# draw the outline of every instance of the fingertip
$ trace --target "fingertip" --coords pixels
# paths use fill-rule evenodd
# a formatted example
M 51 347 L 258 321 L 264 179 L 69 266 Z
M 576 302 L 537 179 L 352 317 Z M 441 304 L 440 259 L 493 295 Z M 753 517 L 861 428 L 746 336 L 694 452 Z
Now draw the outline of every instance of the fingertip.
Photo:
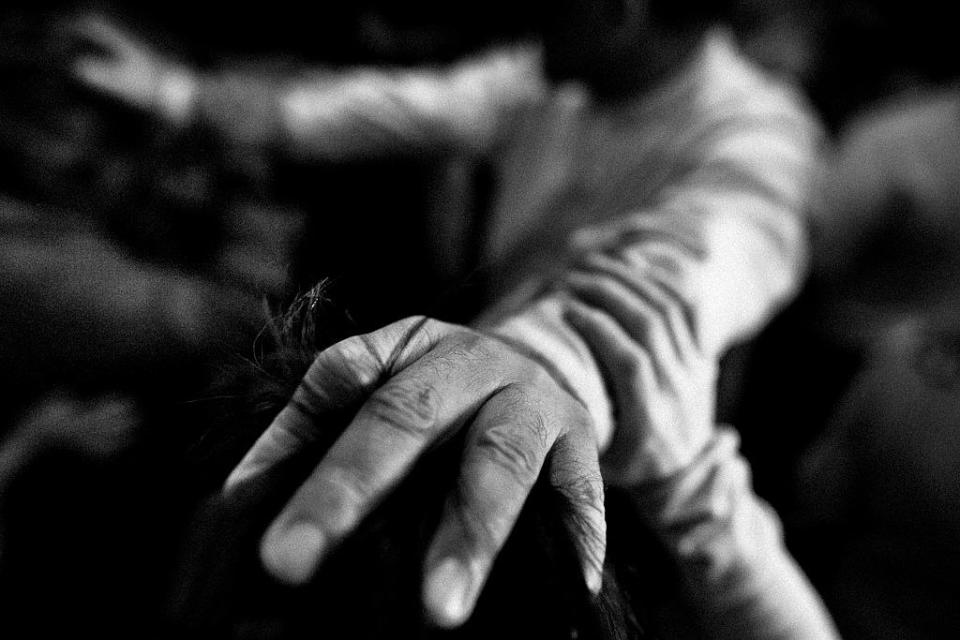
M 246 482 L 257 474 L 259 470 L 241 462 L 238 466 L 233 469 L 224 482 L 222 492 L 226 495 L 232 494 L 238 487 Z
M 231 495 L 236 489 L 242 481 L 242 477 L 239 469 L 234 469 L 225 480 L 221 490 L 222 495 Z
M 325 540 L 322 532 L 313 522 L 302 521 L 292 524 L 274 525 L 263 538 L 260 550 L 261 560 L 265 569 L 276 579 L 289 585 L 302 585 L 311 578 L 318 564 L 325 545 Z
M 459 626 L 464 623 L 471 613 L 474 603 L 475 591 L 471 574 L 467 565 L 460 560 L 450 557 L 439 562 L 435 568 L 428 573 L 425 583 L 423 596 L 424 605 L 431 620 L 438 626 L 444 628 L 451 628 Z
M 598 596 L 602 588 L 603 578 L 602 569 L 593 565 L 592 563 L 587 563 L 584 567 L 584 573 L 585 583 L 590 593 L 594 596 Z

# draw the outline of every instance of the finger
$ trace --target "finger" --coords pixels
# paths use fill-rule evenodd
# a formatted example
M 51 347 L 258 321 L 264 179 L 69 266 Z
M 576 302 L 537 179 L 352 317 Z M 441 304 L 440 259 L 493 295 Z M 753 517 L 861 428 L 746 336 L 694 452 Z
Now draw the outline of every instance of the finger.
M 576 300 L 570 300 L 565 311 L 565 318 L 572 324 L 591 350 L 606 373 L 605 379 L 612 381 L 614 394 L 617 399 L 618 423 L 633 423 L 640 419 L 638 412 L 645 402 L 654 397 L 659 387 L 658 377 L 650 354 L 638 345 L 613 318 Z M 616 471 L 629 462 L 629 458 L 623 457 L 641 448 L 644 431 L 642 424 L 627 428 L 620 428 L 615 431 L 614 441 L 605 453 L 604 462 Z
M 584 258 L 579 266 L 590 273 L 602 274 L 618 282 L 629 289 L 634 295 L 648 303 L 665 323 L 677 354 L 682 357 L 695 350 L 695 335 L 697 328 L 697 318 L 692 306 L 677 289 L 655 272 L 646 270 L 639 272 L 622 261 L 603 254 L 593 254 Z
M 610 316 L 577 300 L 568 300 L 565 310 L 565 317 L 577 330 L 588 346 L 598 357 L 598 362 L 611 374 L 606 378 L 612 381 L 617 388 L 630 392 L 620 397 L 636 397 L 638 390 L 655 389 L 657 384 L 657 376 L 654 363 L 649 352 L 637 344 L 621 325 Z
M 112 63 L 99 58 L 85 57 L 76 61 L 73 66 L 73 72 L 80 81 L 95 89 L 117 95 L 123 95 L 124 88 L 123 83 Z
M 320 353 L 312 364 L 290 400 L 227 478 L 223 491 L 229 492 L 245 481 L 296 453 L 305 445 L 316 441 L 324 431 L 318 421 L 331 412 L 355 406 L 378 385 L 390 366 L 403 367 L 429 348 L 419 331 L 424 322 L 422 318 L 408 318 L 373 333 L 349 338 Z
M 363 404 L 353 420 L 271 526 L 265 536 L 261 548 L 264 564 L 278 579 L 295 585 L 306 581 L 327 551 L 349 534 L 409 472 L 415 461 L 440 439 L 454 432 L 476 413 L 501 383 L 501 376 L 491 367 L 451 367 L 452 363 L 463 363 L 469 355 L 453 352 L 433 352 L 418 360 L 374 392 Z M 308 533 L 309 547 L 304 550 L 300 540 Z
M 635 253 L 642 253 L 639 260 L 635 257 L 630 258 L 623 255 L 632 251 L 624 246 L 619 249 L 620 256 L 606 254 L 622 265 L 625 261 L 642 263 L 643 279 L 656 286 L 672 306 L 676 315 L 677 336 L 682 339 L 681 346 L 688 345 L 692 349 L 701 350 L 699 345 L 701 327 L 699 310 L 692 301 L 694 299 L 692 278 L 685 266 L 688 262 L 685 257 L 671 246 L 669 251 L 648 251 L 634 248 Z M 682 348 L 681 354 L 685 352 Z
M 495 558 L 508 536 L 532 487 L 536 481 L 548 452 L 559 433 L 560 421 L 546 411 L 546 405 L 536 392 L 512 384 L 493 395 L 478 413 L 467 442 L 457 491 L 446 503 L 440 527 L 428 553 L 423 597 L 428 616 L 442 628 L 461 625 L 470 615 Z
M 580 300 L 595 308 L 600 309 L 619 325 L 635 342 L 644 347 L 646 351 L 660 357 L 653 360 L 658 376 L 662 376 L 666 373 L 660 370 L 659 359 L 674 353 L 677 344 L 671 337 L 666 323 L 661 317 L 661 309 L 654 307 L 647 299 L 636 294 L 635 290 L 627 287 L 617 280 L 605 274 L 570 272 L 564 278 L 564 283 Z
M 588 429 L 572 429 L 560 437 L 551 452 L 550 473 L 551 484 L 567 498 L 570 510 L 566 515 L 568 528 L 579 552 L 586 585 L 592 593 L 598 594 L 602 585 L 603 567 L 606 548 L 606 526 L 604 502 L 604 489 L 596 443 Z

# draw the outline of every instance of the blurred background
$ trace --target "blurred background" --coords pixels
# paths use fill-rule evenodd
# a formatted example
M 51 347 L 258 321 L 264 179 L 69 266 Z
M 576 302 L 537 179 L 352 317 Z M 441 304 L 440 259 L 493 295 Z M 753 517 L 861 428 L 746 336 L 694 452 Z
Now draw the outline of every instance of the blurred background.
M 255 357 L 253 345 L 267 317 L 322 278 L 329 278 L 329 296 L 348 314 L 351 330 L 368 330 L 415 312 L 464 322 L 477 312 L 484 285 L 472 256 L 439 254 L 426 248 L 437 231 L 428 212 L 443 208 L 457 215 L 490 199 L 490 177 L 481 166 L 462 171 L 455 193 L 437 188 L 438 161 L 381 157 L 342 163 L 306 160 L 255 140 L 225 139 L 211 128 L 169 120 L 91 87 L 77 77 L 75 62 L 94 47 L 83 28 L 91 19 L 112 22 L 176 64 L 238 84 L 237 97 L 260 100 L 264 84 L 243 82 L 318 68 L 335 71 L 361 65 L 404 67 L 444 65 L 500 44 L 537 37 L 541 5 L 493 0 L 482 3 L 358 0 L 347 3 L 204 3 L 175 1 L 130 3 L 14 2 L 0 8 L 0 516 L 0 578 L 5 604 L 65 602 L 77 619 L 109 615 L 77 585 L 102 568 L 88 559 L 97 553 L 142 559 L 125 537 L 104 541 L 89 523 L 127 514 L 117 530 L 149 529 L 156 539 L 170 534 L 143 501 L 170 499 L 157 479 L 177 483 L 170 446 L 143 431 L 187 438 L 170 407 L 205 394 L 223 360 Z M 772 73 L 800 85 L 830 134 L 823 188 L 810 215 L 810 274 L 803 292 L 759 337 L 727 355 L 721 380 L 720 417 L 741 431 L 757 489 L 785 519 L 788 542 L 849 638 L 956 638 L 960 632 L 960 352 L 960 57 L 947 5 L 930 1 L 729 0 L 722 13 L 745 53 Z M 29 545 L 61 546 L 55 530 L 75 539 L 46 568 L 29 567 L 3 550 L 8 542 L 37 529 L 49 533 Z M 110 595 L 136 619 L 140 594 L 118 586 L 146 582 L 118 560 Z M 162 574 L 162 554 L 139 567 L 143 575 Z M 59 600 L 50 595 L 51 576 L 60 574 L 71 565 L 72 580 L 56 579 Z

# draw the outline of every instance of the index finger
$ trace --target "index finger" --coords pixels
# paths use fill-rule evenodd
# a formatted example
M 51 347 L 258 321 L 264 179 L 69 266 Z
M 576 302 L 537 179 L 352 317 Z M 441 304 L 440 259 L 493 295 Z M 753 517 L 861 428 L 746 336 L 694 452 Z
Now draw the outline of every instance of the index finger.
M 230 474 L 225 482 L 224 491 L 231 492 L 240 484 L 281 462 L 320 438 L 324 432 L 317 422 L 326 414 L 357 405 L 380 383 L 391 367 L 404 367 L 429 348 L 429 342 L 420 330 L 425 322 L 425 318 L 407 318 L 373 333 L 348 338 L 319 353 L 289 401 Z

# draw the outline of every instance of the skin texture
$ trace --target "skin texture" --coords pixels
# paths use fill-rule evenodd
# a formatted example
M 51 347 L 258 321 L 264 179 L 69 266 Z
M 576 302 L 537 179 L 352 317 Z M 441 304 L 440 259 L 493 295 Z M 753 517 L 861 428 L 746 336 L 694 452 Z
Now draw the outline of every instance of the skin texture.
M 350 338 L 320 353 L 290 402 L 227 479 L 228 492 L 314 441 L 325 414 L 359 407 L 355 418 L 265 534 L 261 549 L 264 564 L 276 578 L 295 585 L 307 582 L 330 549 L 343 540 L 433 445 L 465 429 L 463 460 L 459 481 L 450 491 L 445 515 L 425 560 L 424 603 L 435 624 L 454 627 L 468 618 L 488 573 L 539 473 L 548 473 L 552 483 L 570 496 L 577 521 L 588 526 L 571 528 L 578 542 L 588 586 L 598 591 L 605 541 L 599 453 L 590 419 L 583 408 L 541 366 L 504 343 L 467 328 L 414 317 L 366 335 Z M 699 352 L 679 302 L 663 286 L 630 284 L 611 275 L 599 278 L 584 269 L 569 273 L 563 286 L 580 297 L 569 301 L 566 318 L 580 330 L 616 383 L 618 420 L 631 425 L 612 446 L 617 455 L 604 457 L 611 474 L 629 475 L 629 484 L 659 482 L 684 470 L 711 439 L 715 361 Z M 646 348 L 647 343 L 660 351 L 656 363 Z
M 451 488 L 443 519 L 425 561 L 424 601 L 429 615 L 440 626 L 457 626 L 469 616 L 496 555 L 504 543 L 531 488 L 542 471 L 572 499 L 575 518 L 589 534 L 580 533 L 580 547 L 588 586 L 599 589 L 604 546 L 603 490 L 596 446 L 586 409 L 535 362 L 496 339 L 463 327 L 412 317 L 372 333 L 344 340 L 319 355 L 291 400 L 229 477 L 227 491 L 289 456 L 318 436 L 315 426 L 329 412 L 359 407 L 354 419 L 268 530 L 260 549 L 265 566 L 277 579 L 294 584 L 306 583 L 330 549 L 350 534 L 430 446 L 465 429 L 462 467 L 457 486 Z

